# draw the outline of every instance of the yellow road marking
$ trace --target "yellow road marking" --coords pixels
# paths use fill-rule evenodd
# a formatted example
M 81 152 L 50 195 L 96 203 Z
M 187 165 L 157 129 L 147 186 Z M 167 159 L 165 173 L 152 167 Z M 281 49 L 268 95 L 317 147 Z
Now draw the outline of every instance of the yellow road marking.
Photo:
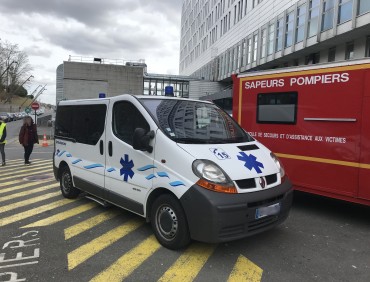
M 6 165 L 7 168 L 8 164 L 13 164 L 15 163 L 24 164 L 24 159 L 17 159 L 15 160 L 6 160 L 7 167 Z M 38 159 L 33 159 L 33 162 L 41 161 L 45 161 L 46 160 Z
M 164 282 L 171 281 L 171 282 L 175 281 L 184 282 L 189 281 L 193 281 L 196 276 L 204 265 L 215 249 L 215 245 L 206 244 L 198 243 L 193 243 L 177 260 L 164 274 L 158 281 Z
M 83 245 L 69 253 L 68 254 L 68 269 L 71 270 L 79 265 L 99 252 L 141 226 L 145 221 L 132 220 L 111 230 L 103 235 L 99 237 L 84 245 Z
M 99 274 L 93 278 L 90 282 L 107 281 L 112 282 L 116 281 L 118 282 L 122 281 L 126 278 L 141 264 L 157 251 L 161 246 L 156 239 L 154 235 L 151 236 L 121 257 L 109 267 Z
M 121 212 L 117 211 L 107 211 L 105 212 L 100 214 L 89 219 L 72 226 L 65 229 L 64 232 L 65 236 L 65 240 L 67 240 L 98 225 L 103 222 L 112 218 L 116 216 Z
M 23 180 L 19 181 L 24 183 L 26 184 L 11 187 L 9 188 L 2 189 L 0 190 L 0 194 L 5 194 L 3 193 L 11 192 L 22 189 L 34 186 L 38 186 L 40 185 L 40 182 L 26 182 Z M 49 182 L 53 182 L 53 184 L 59 185 L 57 184 L 59 183 L 54 180 L 50 181 L 49 179 L 49 181 L 45 181 L 41 183 L 43 185 L 47 184 L 50 185 Z M 44 187 L 46 186 L 42 186 Z
M 19 166 L 18 166 L 13 169 L 6 170 L 2 171 L 1 176 L 7 176 L 11 175 L 14 176 L 16 172 L 16 174 L 26 172 L 31 172 L 44 169 L 46 167 L 48 167 L 44 164 L 35 164 L 37 165 L 28 166 L 21 169 L 20 170 Z
M 300 160 L 316 162 L 323 163 L 339 165 L 359 168 L 370 169 L 370 164 L 366 164 L 354 162 L 342 161 L 330 159 L 321 158 L 304 156 L 300 155 L 296 155 L 280 153 L 276 153 L 277 156 L 283 158 L 293 159 Z
M 98 206 L 97 205 L 96 203 L 88 203 L 83 205 L 67 210 L 69 211 L 62 212 L 44 219 L 35 222 L 22 227 L 20 228 L 24 228 L 39 227 L 51 225 L 55 223 L 59 222 L 74 216 L 89 210 Z
M 31 199 L 18 202 L 14 203 L 4 206 L 0 207 L 0 213 L 6 212 L 17 208 L 26 206 L 32 204 L 36 203 L 43 200 L 58 196 L 62 195 L 61 194 L 60 192 L 54 192 L 52 193 L 48 193 L 44 195 L 36 197 L 31 198 Z
M 229 277 L 228 282 L 238 282 L 243 281 L 256 282 L 260 282 L 262 277 L 263 270 L 252 262 L 246 258 L 244 256 L 240 255 Z
M 0 198 L 0 202 L 6 201 L 8 200 L 17 198 L 34 194 L 35 193 L 42 192 L 46 190 L 54 188 L 59 187 L 59 185 L 58 183 L 54 183 L 54 184 L 47 185 L 45 186 L 30 190 L 17 193 L 16 193 L 6 196 Z
M 31 217 L 56 208 L 72 203 L 77 200 L 64 199 L 45 205 L 23 212 L 5 218 L 1 218 L 0 221 L 0 227 Z
M 27 171 L 27 173 L 21 174 L 13 174 L 12 176 L 4 177 L 0 177 L 0 181 L 11 179 L 23 177 L 27 177 L 28 176 L 40 174 L 52 172 L 53 170 L 52 168 L 50 169 L 41 170 L 44 168 L 42 166 L 38 171 L 34 172 L 31 172 Z

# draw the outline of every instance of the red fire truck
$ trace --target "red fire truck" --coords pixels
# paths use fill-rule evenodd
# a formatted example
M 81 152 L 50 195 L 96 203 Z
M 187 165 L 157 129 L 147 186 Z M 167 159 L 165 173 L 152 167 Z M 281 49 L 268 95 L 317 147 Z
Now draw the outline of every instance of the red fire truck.
M 341 62 L 297 67 L 241 74 L 233 76 L 233 116 L 244 129 L 274 152 L 282 161 L 288 174 L 294 185 L 295 189 L 303 191 L 366 205 L 370 205 L 370 59 Z

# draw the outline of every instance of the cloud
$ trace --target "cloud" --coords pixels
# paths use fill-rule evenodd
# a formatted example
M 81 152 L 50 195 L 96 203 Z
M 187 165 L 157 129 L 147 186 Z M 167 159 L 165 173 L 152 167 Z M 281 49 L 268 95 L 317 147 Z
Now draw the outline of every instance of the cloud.
M 33 75 L 39 79 L 40 84 L 55 82 L 57 66 L 70 56 L 97 57 L 108 59 L 131 60 L 145 59 L 148 66 L 148 72 L 154 73 L 171 74 L 178 74 L 180 37 L 181 11 L 182 0 L 159 0 L 155 1 L 141 0 L 108 0 L 104 1 L 78 0 L 34 0 L 30 1 L 0 0 L 0 16 L 2 23 L 0 27 L 0 39 L 16 44 L 28 55 L 34 67 Z M 56 91 L 47 86 L 48 91 Z
M 50 49 L 43 48 L 39 46 L 35 45 L 31 45 L 33 46 L 28 46 L 23 49 L 24 52 L 29 56 L 50 57 L 52 53 Z

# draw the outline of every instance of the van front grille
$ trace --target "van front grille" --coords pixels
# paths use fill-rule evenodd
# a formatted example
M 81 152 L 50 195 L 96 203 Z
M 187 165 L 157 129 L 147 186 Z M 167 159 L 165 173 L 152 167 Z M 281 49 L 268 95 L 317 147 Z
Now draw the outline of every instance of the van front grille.
M 239 188 L 242 189 L 249 189 L 256 188 L 255 178 L 254 180 L 254 178 L 251 178 L 247 179 L 237 180 L 235 181 Z

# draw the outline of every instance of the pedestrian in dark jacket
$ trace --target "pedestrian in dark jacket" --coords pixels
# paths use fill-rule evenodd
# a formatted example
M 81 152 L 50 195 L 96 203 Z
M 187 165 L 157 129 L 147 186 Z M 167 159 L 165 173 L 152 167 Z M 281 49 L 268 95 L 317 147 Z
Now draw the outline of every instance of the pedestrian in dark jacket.
M 34 124 L 32 119 L 30 116 L 26 116 L 23 120 L 23 125 L 21 128 L 19 135 L 19 141 L 22 146 L 23 144 L 24 150 L 24 154 L 25 164 L 29 165 L 31 163 L 29 160 L 31 153 L 32 153 L 34 144 L 39 142 L 36 125 Z
M 4 120 L 0 117 L 0 152 L 2 159 L 2 166 L 4 166 L 6 165 L 5 154 L 5 144 L 7 143 L 6 138 L 7 137 L 6 124 Z

